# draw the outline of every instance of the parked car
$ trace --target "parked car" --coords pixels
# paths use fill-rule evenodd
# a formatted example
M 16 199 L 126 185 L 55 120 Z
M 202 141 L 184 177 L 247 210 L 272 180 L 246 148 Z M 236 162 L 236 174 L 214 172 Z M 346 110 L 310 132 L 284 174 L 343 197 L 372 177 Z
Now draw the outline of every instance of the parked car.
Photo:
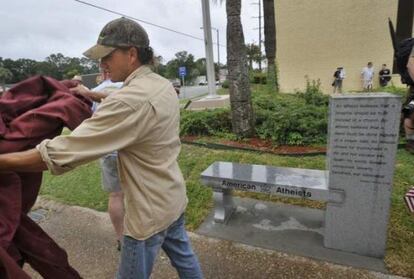
M 203 82 L 199 82 L 199 85 L 208 85 L 208 82 L 206 81 L 201 81 Z M 215 84 L 216 85 L 220 85 L 220 81 L 216 81 Z

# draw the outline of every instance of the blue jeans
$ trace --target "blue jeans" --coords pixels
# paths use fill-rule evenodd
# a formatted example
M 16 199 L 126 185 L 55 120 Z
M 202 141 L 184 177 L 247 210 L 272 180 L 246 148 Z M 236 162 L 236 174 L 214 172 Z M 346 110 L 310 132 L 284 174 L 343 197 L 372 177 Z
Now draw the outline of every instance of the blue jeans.
M 172 264 L 176 269 L 180 278 L 193 278 L 198 279 L 203 277 L 197 258 L 192 250 L 188 236 L 185 230 L 184 221 L 184 214 L 165 230 L 158 233 L 143 241 L 132 238 L 128 236 L 123 236 L 123 244 L 121 252 L 121 258 L 116 279 L 146 279 L 150 277 L 154 263 L 160 248 L 162 248 L 168 256 Z

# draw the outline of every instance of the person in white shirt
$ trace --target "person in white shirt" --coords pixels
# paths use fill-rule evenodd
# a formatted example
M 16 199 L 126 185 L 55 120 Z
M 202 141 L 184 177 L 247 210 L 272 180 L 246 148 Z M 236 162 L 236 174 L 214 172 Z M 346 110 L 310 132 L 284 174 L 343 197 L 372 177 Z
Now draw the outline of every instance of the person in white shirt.
M 372 62 L 368 62 L 366 67 L 363 68 L 361 74 L 361 78 L 363 82 L 363 89 L 368 91 L 372 91 L 373 87 L 374 70 Z
M 118 153 L 115 151 L 104 156 L 100 159 L 102 183 L 102 189 L 109 194 L 108 203 L 108 212 L 116 234 L 117 236 L 118 250 L 120 250 L 120 240 L 123 234 L 124 208 L 124 195 L 121 189 L 119 180 L 117 163 L 118 157 Z M 91 90 L 81 87 L 77 87 L 71 90 L 88 97 L 94 101 L 91 109 L 95 112 L 100 102 L 105 98 L 115 91 L 121 88 L 124 82 L 112 82 L 109 73 L 104 71 L 96 80 L 100 79 L 102 81 L 96 87 Z

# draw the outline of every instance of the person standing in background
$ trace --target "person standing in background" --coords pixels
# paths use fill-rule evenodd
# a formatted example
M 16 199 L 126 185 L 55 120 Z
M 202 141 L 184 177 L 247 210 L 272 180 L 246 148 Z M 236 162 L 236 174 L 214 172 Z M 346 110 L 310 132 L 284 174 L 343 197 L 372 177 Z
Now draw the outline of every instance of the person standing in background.
M 333 91 L 334 95 L 336 93 L 342 93 L 342 84 L 345 77 L 346 77 L 344 68 L 342 67 L 338 67 L 333 76 L 334 78 L 332 85 L 334 87 Z
M 102 189 L 108 193 L 108 212 L 117 237 L 117 249 L 121 251 L 121 241 L 123 233 L 124 209 L 124 196 L 120 184 L 118 172 L 118 155 L 117 151 L 115 151 L 103 156 L 100 160 L 101 171 Z M 109 72 L 103 71 L 97 78 L 98 85 L 90 91 L 80 86 L 71 89 L 72 92 L 76 92 L 90 98 L 94 101 L 92 108 L 94 113 L 97 109 L 98 105 L 102 100 L 122 87 L 123 82 L 113 82 L 111 81 Z
M 389 69 L 388 69 L 386 64 L 384 64 L 383 63 L 382 68 L 379 72 L 379 83 L 381 87 L 385 87 L 391 79 L 391 73 Z
M 373 87 L 374 70 L 372 62 L 368 62 L 366 67 L 363 68 L 361 72 L 361 77 L 363 84 L 363 89 L 368 91 L 372 91 Z

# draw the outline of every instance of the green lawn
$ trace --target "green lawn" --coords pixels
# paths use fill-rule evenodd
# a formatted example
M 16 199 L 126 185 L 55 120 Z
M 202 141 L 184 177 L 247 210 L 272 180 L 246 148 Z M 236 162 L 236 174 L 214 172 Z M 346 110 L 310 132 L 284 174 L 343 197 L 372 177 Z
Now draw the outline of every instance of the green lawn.
M 307 157 L 290 157 L 243 151 L 229 151 L 208 149 L 184 144 L 179 160 L 187 185 L 187 191 L 189 199 L 189 203 L 186 214 L 188 229 L 193 230 L 197 228 L 212 208 L 212 190 L 201 185 L 199 178 L 202 171 L 215 161 L 230 161 L 243 163 L 266 164 L 277 166 L 316 169 L 325 169 L 325 156 Z M 410 185 L 414 185 L 413 166 L 414 157 L 403 150 L 398 150 L 397 161 L 392 198 L 391 221 L 389 230 L 387 255 L 385 261 L 391 273 L 414 277 L 414 216 L 409 215 L 402 198 Z M 43 196 L 69 204 L 87 207 L 102 211 L 106 210 L 107 196 L 100 188 L 100 173 L 97 163 L 93 162 L 74 171 L 61 176 L 52 176 L 46 173 L 41 191 Z M 240 195 L 259 198 L 259 199 L 280 201 L 299 205 L 319 208 L 324 207 L 323 203 L 276 197 L 270 197 L 266 195 L 240 193 Z

